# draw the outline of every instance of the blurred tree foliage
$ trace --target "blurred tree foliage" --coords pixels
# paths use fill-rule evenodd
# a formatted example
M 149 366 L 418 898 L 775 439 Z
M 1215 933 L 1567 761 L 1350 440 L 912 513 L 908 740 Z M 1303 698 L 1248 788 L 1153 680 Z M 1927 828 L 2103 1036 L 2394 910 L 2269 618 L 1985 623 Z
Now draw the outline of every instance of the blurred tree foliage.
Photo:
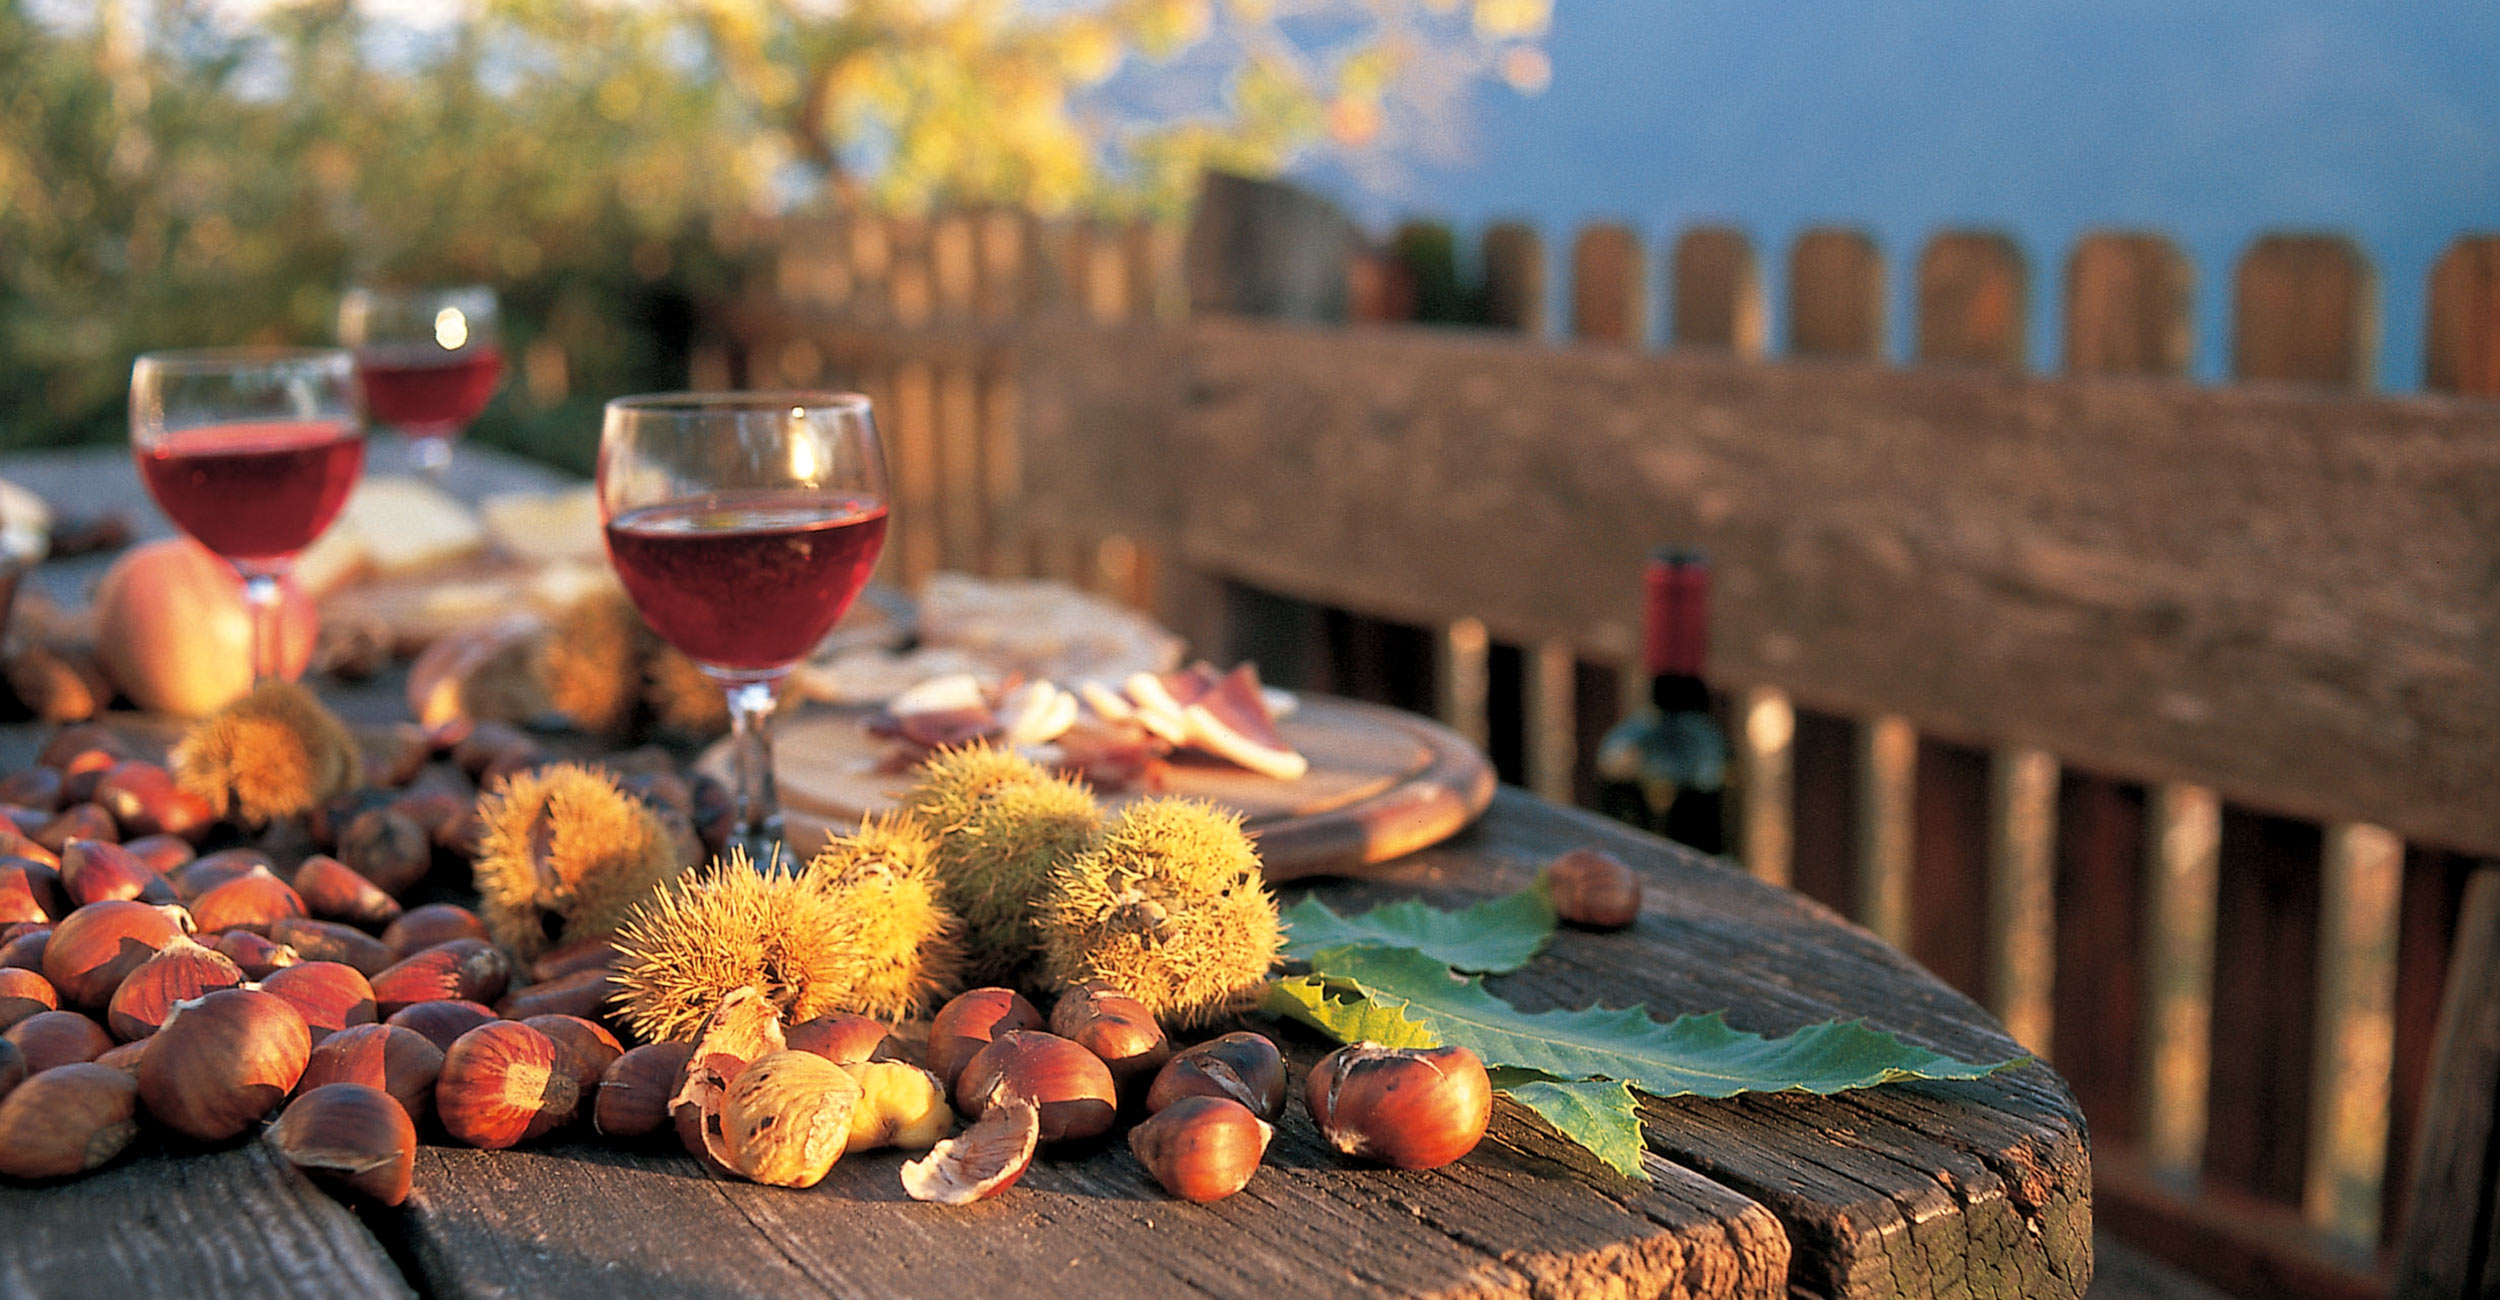
M 600 399 L 619 392 L 681 386 L 703 304 L 732 291 L 769 239 L 773 216 L 813 204 L 1017 203 L 1048 213 L 1180 213 L 1205 165 L 1271 172 L 1307 148 L 1382 149 L 1429 130 L 1467 88 L 1490 78 L 1540 88 L 1550 0 L 497 0 L 101 0 L 92 7 L 0 0 L 0 448 L 119 439 L 130 357 L 149 348 L 331 338 L 338 290 L 357 280 L 490 283 L 503 295 L 513 375 L 475 433 L 564 465 L 587 467 Z

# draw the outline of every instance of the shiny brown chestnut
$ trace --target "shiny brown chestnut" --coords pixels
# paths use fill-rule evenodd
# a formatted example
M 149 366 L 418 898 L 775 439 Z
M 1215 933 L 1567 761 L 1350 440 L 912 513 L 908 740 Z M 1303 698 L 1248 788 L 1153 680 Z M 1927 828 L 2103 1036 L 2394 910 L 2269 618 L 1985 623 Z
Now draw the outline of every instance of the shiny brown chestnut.
M 470 1030 L 500 1018 L 493 1009 L 476 1002 L 458 999 L 440 999 L 410 1005 L 387 1017 L 385 1023 L 416 1032 L 444 1050 Z
M 363 925 L 383 925 L 399 917 L 403 910 L 399 902 L 338 860 L 325 854 L 314 854 L 297 867 L 292 883 L 306 911 L 317 918 Z
M 1360 1043 L 1334 1051 L 1314 1066 L 1305 1083 L 1305 1102 L 1323 1137 L 1342 1152 L 1411 1170 L 1438 1168 L 1466 1155 L 1481 1139 L 1489 1122 L 1491 1098 L 1489 1078 L 1478 1056 L 1462 1046 L 1402 1049 Z
M 377 1006 L 370 982 L 351 967 L 335 962 L 304 962 L 274 971 L 259 983 L 260 989 L 288 1000 L 303 1016 L 316 1047 L 331 1035 L 349 1027 L 372 1023 L 377 1019 Z
M 1045 1021 L 1037 1009 L 1018 993 L 1002 987 L 973 988 L 945 1003 L 932 1019 L 925 1066 L 952 1090 L 967 1063 L 999 1034 L 1012 1031 L 1044 1029 Z
M 787 1046 L 793 1050 L 808 1051 L 838 1064 L 850 1064 L 868 1061 L 889 1035 L 888 1025 L 871 1018 L 847 1013 L 831 1013 L 790 1027 L 786 1032 Z
M 123 760 L 104 770 L 91 798 L 113 816 L 125 840 L 165 834 L 192 840 L 204 836 L 217 818 L 204 798 L 179 786 L 170 772 L 160 765 L 138 760 Z
M 1226 1097 L 1192 1096 L 1178 1099 L 1129 1132 L 1129 1148 L 1170 1195 L 1194 1202 L 1211 1202 L 1239 1192 L 1257 1171 L 1273 1133 L 1272 1126 L 1238 1102 Z
M 29 1076 L 29 1070 L 23 1054 L 16 1046 L 0 1035 L 0 1098 L 4 1098 Z
M 490 1004 L 500 997 L 510 977 L 511 965 L 501 950 L 482 938 L 459 938 L 421 950 L 372 977 L 372 989 L 385 1017 L 418 1002 L 446 999 L 458 999 Z
M 198 857 L 175 868 L 168 878 L 180 900 L 189 903 L 221 884 L 257 869 L 274 871 L 275 865 L 269 854 L 257 849 L 238 847 L 225 849 Z
M 1117 1117 L 1117 1093 L 1109 1069 L 1097 1055 L 1074 1042 L 1042 1031 L 1016 1030 L 1000 1034 L 967 1062 L 953 1093 L 957 1111 L 976 1122 L 995 1100 L 1017 1096 L 1034 1102 L 1040 1109 L 1041 1139 L 1044 1143 L 1091 1138 L 1108 1131 Z
M 433 864 L 433 841 L 424 828 L 405 816 L 386 807 L 367 810 L 350 821 L 340 835 L 335 850 L 338 859 L 388 894 L 404 893 L 425 878 Z
M 58 995 L 49 982 L 35 970 L 11 967 L 0 967 L 0 1033 L 36 1013 L 58 1009 Z
M 383 943 L 394 953 L 394 960 L 401 960 L 422 950 L 455 940 L 466 939 L 484 940 L 489 937 L 483 922 L 473 911 L 456 905 L 437 903 L 409 909 L 386 927 L 381 936 Z
M 285 1160 L 315 1176 L 388 1206 L 402 1203 L 411 1190 L 417 1138 L 413 1122 L 398 1100 L 380 1089 L 357 1083 L 338 1081 L 307 1090 L 289 1104 L 269 1133 L 270 1144 Z
M 137 1134 L 137 1083 L 123 1071 L 87 1062 L 65 1066 L 26 1079 L 0 1099 L 0 1175 L 21 1179 L 66 1178 L 95 1169 L 119 1154 Z
M 43 972 L 69 1006 L 103 1011 L 124 978 L 172 939 L 183 933 L 183 923 L 158 907 L 131 900 L 109 900 L 79 908 L 56 924 L 44 947 Z
M 441 1047 L 410 1028 L 365 1023 L 339 1031 L 313 1048 L 297 1088 L 304 1093 L 327 1084 L 354 1083 L 380 1088 L 393 1097 L 416 1123 L 432 1112 L 434 1091 L 445 1058 Z
M 1280 1052 L 1269 1038 L 1240 1030 L 1180 1051 L 1157 1074 L 1146 1096 L 1146 1110 L 1155 1113 L 1188 1096 L 1221 1096 L 1240 1102 L 1262 1119 L 1272 1121 L 1282 1113 L 1288 1090 L 1288 1074 Z
M 1557 917 L 1574 925 L 1594 929 L 1618 929 L 1632 924 L 1638 918 L 1642 893 L 1640 880 L 1628 865 L 1609 853 L 1585 847 L 1572 849 L 1558 856 L 1543 870 L 1543 880 Z
M 111 1036 L 93 1020 L 74 1011 L 55 1010 L 39 1012 L 20 1021 L 0 1035 L 23 1055 L 29 1074 L 39 1074 L 62 1066 L 92 1061 L 114 1046 Z
M 1144 1004 L 1105 981 L 1086 981 L 1064 992 L 1054 1005 L 1050 1018 L 1050 1032 L 1077 1042 L 1100 1057 L 1110 1070 L 1118 1091 L 1134 1103 L 1143 1086 L 1172 1057 L 1173 1047 L 1152 1012 Z
M 238 963 L 188 937 L 178 935 L 135 969 L 118 987 L 108 1005 L 106 1023 L 118 1040 L 129 1042 L 155 1034 L 177 1004 L 204 996 L 213 990 L 236 987 L 245 980 Z
M 179 1004 L 154 1037 L 139 1066 L 140 1095 L 150 1115 L 174 1130 L 204 1141 L 221 1141 L 237 1135 L 262 1118 L 297 1085 L 310 1053 L 310 1035 L 301 1015 L 285 999 L 256 990 L 236 988 L 212 992 L 197 1000 Z
M 497 1006 L 498 1013 L 509 1019 L 527 1019 L 536 1015 L 559 1014 L 594 1020 L 611 1010 L 617 987 L 610 972 L 603 969 L 579 971 L 508 994 Z
M 638 1046 L 621 1054 L 603 1073 L 596 1093 L 593 1118 L 596 1130 L 607 1137 L 632 1137 L 657 1132 L 670 1123 L 669 1107 L 693 1050 L 693 1044 L 680 1040 Z
M 462 1143 L 485 1149 L 500 1149 L 539 1137 L 566 1123 L 576 1112 L 579 1087 L 562 1060 L 562 1049 L 544 1033 L 517 1022 L 499 1021 L 479 1026 L 460 1037 L 445 1054 L 444 1068 L 436 1086 L 436 1111 L 447 1132 Z
M 126 840 L 122 846 L 171 883 L 170 874 L 196 859 L 196 851 L 189 841 L 175 835 L 157 834 Z
M 263 979 L 276 970 L 297 964 L 301 959 L 293 948 L 274 942 L 265 936 L 248 931 L 236 930 L 216 936 L 214 949 L 236 963 L 247 980 Z
M 140 900 L 149 902 L 174 901 L 170 887 L 142 858 L 117 843 L 90 839 L 74 839 L 61 846 L 59 876 L 62 890 L 74 908 L 112 899 Z
M 120 836 L 118 825 L 108 811 L 93 802 L 82 802 L 67 806 L 30 836 L 36 843 L 59 854 L 70 840 L 81 839 L 118 843 Z
M 0 925 L 37 924 L 50 922 L 67 910 L 48 882 L 30 875 L 26 868 L 35 865 L 26 859 L 0 860 Z
M 296 891 L 268 869 L 257 867 L 221 883 L 194 898 L 189 905 L 199 929 L 210 932 L 247 930 L 266 934 L 280 922 L 306 916 L 306 907 Z
M 623 1047 L 608 1030 L 584 1018 L 568 1014 L 542 1014 L 526 1017 L 519 1022 L 539 1031 L 557 1043 L 574 1077 L 581 1097 L 593 1097 L 607 1067 L 622 1055 Z
M 9 927 L 6 940 L 0 940 L 0 969 L 25 969 L 40 974 L 45 950 L 53 927 L 48 924 L 22 924 Z
M 268 938 L 294 950 L 302 960 L 322 960 L 337 961 L 355 968 L 370 979 L 391 966 L 395 960 L 387 946 L 379 940 L 351 926 L 340 923 L 299 918 L 286 920 L 270 927 Z

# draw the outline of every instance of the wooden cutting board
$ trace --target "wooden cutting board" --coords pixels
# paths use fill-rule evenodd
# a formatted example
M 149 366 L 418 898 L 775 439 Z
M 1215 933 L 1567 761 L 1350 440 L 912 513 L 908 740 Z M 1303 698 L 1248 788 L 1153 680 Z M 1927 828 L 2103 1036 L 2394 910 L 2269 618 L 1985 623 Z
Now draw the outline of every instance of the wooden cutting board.
M 1492 796 L 1496 778 L 1484 756 L 1454 733 L 1426 719 L 1399 711 L 1343 699 L 1304 695 L 1297 710 L 1278 724 L 1283 737 L 1310 760 L 1310 772 L 1294 782 L 1279 781 L 1222 763 L 1188 757 L 1172 762 L 1165 793 L 1204 799 L 1242 812 L 1271 882 L 1313 875 L 1363 875 L 1363 868 L 1430 846 L 1459 831 L 1484 810 Z M 811 854 L 825 832 L 851 827 L 864 815 L 890 809 L 909 782 L 906 776 L 876 770 L 888 743 L 866 733 L 857 710 L 830 710 L 780 719 L 775 732 L 776 773 L 794 852 Z M 705 770 L 728 779 L 726 746 L 716 746 L 700 760 Z M 1114 809 L 1147 793 L 1132 790 L 1103 796 Z

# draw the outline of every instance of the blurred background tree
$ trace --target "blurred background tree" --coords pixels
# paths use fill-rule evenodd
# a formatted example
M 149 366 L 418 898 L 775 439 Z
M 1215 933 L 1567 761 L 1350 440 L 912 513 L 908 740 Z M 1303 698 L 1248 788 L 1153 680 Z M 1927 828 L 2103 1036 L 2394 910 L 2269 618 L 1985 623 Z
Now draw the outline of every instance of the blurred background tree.
M 371 0 L 0 0 L 0 448 L 120 439 L 129 359 L 147 348 L 330 339 L 338 291 L 355 280 L 491 283 L 503 296 L 515 372 L 472 434 L 577 469 L 587 468 L 600 400 L 619 392 L 682 386 L 698 311 L 735 288 L 781 215 L 827 205 L 1018 204 L 1046 214 L 1179 215 L 1205 166 L 1271 173 L 1313 148 L 1381 155 L 1446 130 L 1464 92 L 1490 78 L 1538 90 L 1551 0 Z

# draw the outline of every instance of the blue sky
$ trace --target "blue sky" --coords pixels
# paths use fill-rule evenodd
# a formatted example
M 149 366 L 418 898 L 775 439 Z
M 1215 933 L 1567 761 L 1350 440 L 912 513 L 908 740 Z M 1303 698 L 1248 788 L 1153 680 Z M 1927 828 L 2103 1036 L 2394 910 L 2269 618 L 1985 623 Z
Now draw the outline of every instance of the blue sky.
M 1409 160 L 1393 180 L 1322 163 L 1302 174 L 1376 228 L 1408 215 L 1442 216 L 1469 230 L 1505 216 L 1532 220 L 1555 246 L 1584 221 L 1627 220 L 1658 250 L 1685 224 L 1730 219 L 1753 234 L 1778 300 L 1778 262 L 1795 231 L 1823 221 L 1854 221 L 1873 232 L 1893 271 L 1896 353 L 1908 336 L 1902 274 L 1930 233 L 1949 224 L 2007 229 L 2032 262 L 2034 367 L 2056 358 L 2055 283 L 2074 237 L 2098 225 L 2146 226 L 2170 233 L 2196 264 L 2200 374 L 2216 376 L 2225 362 L 2229 268 L 2257 232 L 2286 228 L 2343 230 L 2363 244 L 2382 277 L 2383 387 L 2419 387 L 2423 276 L 2446 242 L 2461 231 L 2500 231 L 2500 0 L 1676 0 L 1558 0 L 1550 39 L 1553 85 L 1535 99 L 1488 86 L 1456 143 L 1468 161 L 1447 167 Z

